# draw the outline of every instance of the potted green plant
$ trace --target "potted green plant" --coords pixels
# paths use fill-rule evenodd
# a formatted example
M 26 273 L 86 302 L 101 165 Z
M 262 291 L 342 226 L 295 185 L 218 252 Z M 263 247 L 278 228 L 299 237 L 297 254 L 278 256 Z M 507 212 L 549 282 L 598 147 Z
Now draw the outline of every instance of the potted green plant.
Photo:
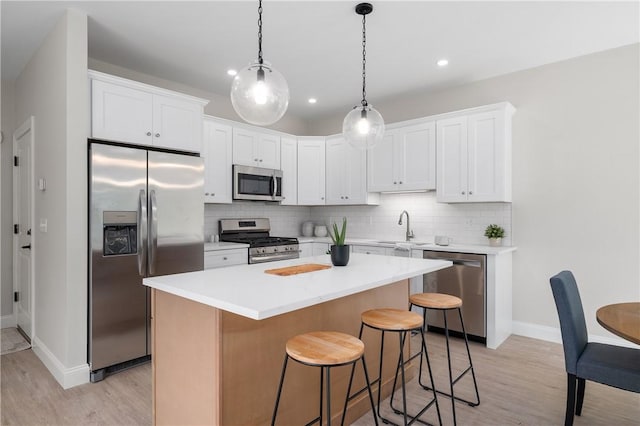
M 345 244 L 347 220 L 344 216 L 341 229 L 339 229 L 336 223 L 333 224 L 331 232 L 329 234 L 332 240 L 333 244 L 330 248 L 331 259 L 333 266 L 346 266 L 349 260 L 350 246 Z
M 489 238 L 489 242 L 490 246 L 501 246 L 503 237 L 505 232 L 503 228 L 496 224 L 491 224 L 486 227 L 484 235 Z

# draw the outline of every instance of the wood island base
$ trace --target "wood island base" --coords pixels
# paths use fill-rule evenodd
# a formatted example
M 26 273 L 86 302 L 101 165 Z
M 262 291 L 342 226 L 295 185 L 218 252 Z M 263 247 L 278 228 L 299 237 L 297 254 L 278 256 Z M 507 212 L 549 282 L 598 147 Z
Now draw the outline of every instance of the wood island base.
M 156 425 L 263 425 L 271 422 L 278 384 L 284 359 L 286 341 L 295 335 L 312 331 L 328 330 L 339 331 L 357 336 L 360 328 L 360 314 L 365 310 L 384 307 L 408 309 L 409 280 L 402 280 L 391 284 L 262 320 L 254 320 L 158 290 L 152 289 L 153 418 Z M 304 424 L 316 417 L 319 409 L 320 369 L 291 361 L 288 366 L 276 424 Z M 332 421 L 340 421 L 351 366 L 344 366 L 331 369 Z M 398 358 L 398 338 L 395 332 L 385 335 L 385 364 L 383 368 L 383 399 L 390 394 Z M 378 377 L 380 332 L 366 328 L 362 339 L 365 344 L 365 356 L 371 381 Z M 350 403 L 346 423 L 350 423 L 371 409 L 367 395 L 365 391 Z M 360 389 L 365 385 L 362 369 L 357 366 L 353 389 Z M 415 367 L 408 367 L 408 378 L 416 374 Z M 377 401 L 377 386 L 373 386 L 374 398 Z

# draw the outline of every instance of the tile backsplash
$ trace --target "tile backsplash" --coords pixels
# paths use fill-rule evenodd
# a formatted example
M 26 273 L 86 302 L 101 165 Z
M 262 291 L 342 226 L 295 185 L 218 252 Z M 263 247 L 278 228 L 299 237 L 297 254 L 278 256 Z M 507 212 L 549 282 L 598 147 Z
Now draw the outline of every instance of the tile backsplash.
M 321 207 L 283 206 L 257 202 L 235 202 L 231 205 L 205 204 L 205 237 L 217 232 L 219 218 L 270 217 L 273 236 L 297 236 L 301 234 L 301 226 L 304 221 L 311 220 L 317 224 L 341 223 L 342 217 L 347 217 L 348 221 L 347 237 L 398 240 L 405 240 L 406 225 L 403 217 L 403 225 L 398 225 L 398 220 L 401 212 L 406 209 L 410 215 L 411 227 L 415 235 L 414 241 L 433 242 L 434 235 L 445 235 L 450 237 L 452 243 L 469 244 L 487 244 L 487 240 L 484 236 L 484 230 L 488 224 L 495 223 L 505 228 L 504 245 L 513 245 L 513 239 L 511 222 L 512 216 L 512 207 L 510 203 L 471 203 L 449 204 L 437 203 L 435 192 L 419 193 L 381 194 L 380 206 L 333 206 Z

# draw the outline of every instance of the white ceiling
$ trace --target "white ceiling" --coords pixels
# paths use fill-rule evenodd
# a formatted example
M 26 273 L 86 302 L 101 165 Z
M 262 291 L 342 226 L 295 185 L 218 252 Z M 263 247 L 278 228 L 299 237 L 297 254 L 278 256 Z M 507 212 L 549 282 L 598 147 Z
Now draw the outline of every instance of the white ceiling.
M 516 71 L 620 46 L 639 42 L 639 2 L 487 2 L 373 1 L 374 11 L 367 18 L 367 98 L 374 106 L 377 100 L 416 90 L 434 90 Z M 89 15 L 89 54 L 92 58 L 220 94 L 228 94 L 231 78 L 225 73 L 228 68 L 241 68 L 257 57 L 257 1 L 200 1 L 192 2 L 138 1 L 31 2 L 2 0 L 1 5 L 2 79 L 14 80 L 67 6 L 84 10 Z M 305 118 L 349 109 L 359 102 L 361 93 L 361 19 L 353 10 L 358 1 L 278 1 L 264 0 L 264 57 L 286 77 L 292 97 L 288 113 Z M 436 60 L 446 57 L 451 63 L 445 68 L 436 67 Z M 318 98 L 316 106 L 306 103 L 309 96 Z

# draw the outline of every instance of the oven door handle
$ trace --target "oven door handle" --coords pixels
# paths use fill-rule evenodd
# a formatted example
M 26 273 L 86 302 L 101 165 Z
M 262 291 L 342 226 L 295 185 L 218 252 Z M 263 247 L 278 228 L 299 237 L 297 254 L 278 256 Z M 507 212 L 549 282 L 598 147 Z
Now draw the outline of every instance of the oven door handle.
M 299 258 L 299 256 L 298 252 L 291 252 L 291 254 L 286 256 L 281 255 L 283 254 L 276 255 L 253 257 L 252 259 L 254 263 L 259 263 L 271 261 L 276 260 L 283 260 Z

